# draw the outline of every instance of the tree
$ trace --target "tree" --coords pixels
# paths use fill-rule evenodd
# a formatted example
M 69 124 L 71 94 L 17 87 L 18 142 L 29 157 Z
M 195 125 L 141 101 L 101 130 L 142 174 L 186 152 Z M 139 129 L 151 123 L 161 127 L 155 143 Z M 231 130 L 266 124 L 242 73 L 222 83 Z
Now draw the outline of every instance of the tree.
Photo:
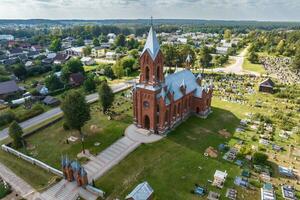
M 79 59 L 75 58 L 70 59 L 63 67 L 62 70 L 62 79 L 66 82 L 68 81 L 70 74 L 79 72 L 84 73 L 84 69 L 82 63 Z
M 22 134 L 23 136 L 23 131 L 22 129 L 16 121 L 14 121 L 10 124 L 9 129 L 9 135 L 13 140 L 13 144 L 15 148 L 19 148 L 23 146 L 23 141 Z
M 93 45 L 96 47 L 100 46 L 100 43 L 98 39 L 96 38 L 94 38 L 93 41 Z
M 99 41 L 102 43 L 108 42 L 108 40 L 106 36 L 102 34 L 99 36 Z
M 24 65 L 20 63 L 18 64 L 15 66 L 14 65 L 13 72 L 15 75 L 16 76 L 20 79 L 22 79 L 26 77 L 27 71 Z
M 114 75 L 118 78 L 122 78 L 124 75 L 124 69 L 122 64 L 120 60 L 119 60 L 113 65 L 112 69 L 114 73 Z
M 103 113 L 104 113 L 109 110 L 114 100 L 114 94 L 112 90 L 109 86 L 106 81 L 103 81 L 100 86 L 99 91 L 99 100 L 101 105 L 103 109 Z
M 204 46 L 200 51 L 199 58 L 201 59 L 199 60 L 202 67 L 209 67 L 210 65 L 211 60 L 212 62 L 212 55 L 211 57 L 210 52 L 208 48 L 209 47 Z
M 136 59 L 139 57 L 139 53 L 137 49 L 131 49 L 133 50 L 129 51 L 129 55 Z
M 134 58 L 127 57 L 123 57 L 120 62 L 121 62 L 121 64 L 124 70 L 128 70 L 129 73 L 133 71 L 135 68 L 136 70 L 137 62 Z
M 84 41 L 80 36 L 76 41 L 76 46 L 84 46 Z
M 89 56 L 91 54 L 92 48 L 90 46 L 86 46 L 88 47 L 83 48 L 83 52 L 84 56 Z
M 300 70 L 300 50 L 298 50 L 293 60 L 292 67 L 292 68 L 296 70 Z
M 54 90 L 60 89 L 64 87 L 64 85 L 60 80 L 55 74 L 51 74 L 50 76 L 46 77 L 45 82 L 46 87 L 51 91 L 56 91 Z
M 58 38 L 57 38 L 53 40 L 50 45 L 49 49 L 52 51 L 57 52 L 61 50 L 61 45 L 62 47 L 61 40 Z
M 228 43 L 231 39 L 232 35 L 232 33 L 230 29 L 226 29 L 224 32 L 224 38 Z
M 276 48 L 276 51 L 280 54 L 278 55 L 282 55 L 285 49 L 285 41 L 283 40 L 281 40 L 278 44 Z
M 259 62 L 259 58 L 257 54 L 258 53 L 256 53 L 252 51 L 252 53 L 251 51 L 248 57 L 248 59 L 251 63 L 255 64 L 258 64 Z
M 116 37 L 115 42 L 115 46 L 118 47 L 118 46 L 125 47 L 126 43 L 126 39 L 125 35 L 121 34 L 120 34 Z
M 266 164 L 267 158 L 268 160 L 268 155 L 265 154 L 260 152 L 256 152 L 255 154 L 254 152 L 253 159 L 253 163 L 256 164 L 262 165 Z
M 72 129 L 78 130 L 80 134 L 81 138 L 82 147 L 83 153 L 85 153 L 84 142 L 84 136 L 82 132 L 82 128 L 89 119 L 90 121 L 90 108 L 85 99 L 85 97 L 81 92 L 77 91 L 70 91 L 63 100 L 61 108 L 64 113 L 64 118 L 68 126 Z
M 85 81 L 84 80 L 83 87 L 85 92 L 89 93 L 95 91 L 96 87 L 96 82 L 95 84 L 94 76 L 90 75 L 90 77 L 89 75 Z

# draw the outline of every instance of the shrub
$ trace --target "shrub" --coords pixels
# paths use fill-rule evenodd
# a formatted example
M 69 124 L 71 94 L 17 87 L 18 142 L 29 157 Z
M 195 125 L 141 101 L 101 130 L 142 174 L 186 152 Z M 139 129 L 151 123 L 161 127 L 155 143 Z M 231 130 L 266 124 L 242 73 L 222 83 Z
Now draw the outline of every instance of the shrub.
M 32 109 L 19 112 L 16 114 L 16 118 L 18 122 L 21 122 L 38 115 L 44 112 L 44 108 L 39 104 L 35 104 L 37 105 L 34 105 Z
M 5 112 L 7 113 L 4 113 L 0 115 L 0 126 L 3 126 L 8 124 L 15 120 L 16 118 L 14 114 L 15 113 L 9 112 Z
M 66 130 L 70 130 L 70 126 L 66 123 L 68 122 L 64 122 L 63 125 L 63 129 Z
M 268 155 L 265 154 L 260 152 L 256 152 L 255 154 L 254 152 L 253 159 L 253 163 L 255 164 L 262 165 L 266 164 L 267 158 L 268 160 Z

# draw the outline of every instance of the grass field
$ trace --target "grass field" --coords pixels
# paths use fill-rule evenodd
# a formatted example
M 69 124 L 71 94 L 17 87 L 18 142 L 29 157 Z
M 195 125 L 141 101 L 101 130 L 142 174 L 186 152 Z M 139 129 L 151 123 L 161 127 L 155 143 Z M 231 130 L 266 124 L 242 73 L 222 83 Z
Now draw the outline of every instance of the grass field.
M 108 120 L 108 117 L 101 112 L 99 104 L 95 103 L 91 105 L 91 118 L 84 127 L 83 131 L 85 135 L 85 148 L 94 154 L 98 153 L 107 147 L 123 135 L 125 129 L 132 121 L 131 109 L 129 108 L 131 105 L 127 98 L 117 94 L 114 106 L 113 111 L 118 113 L 112 120 Z M 81 147 L 80 136 L 78 132 L 71 130 L 67 131 L 63 129 L 63 120 L 58 122 L 26 138 L 26 142 L 28 143 L 28 147 L 25 152 L 34 157 L 60 170 L 60 161 L 61 155 L 67 154 L 70 158 L 75 159 L 78 153 L 82 150 Z M 74 136 L 78 138 L 78 140 L 74 142 L 69 141 L 68 145 L 66 141 L 70 136 Z M 95 146 L 95 142 L 99 142 L 100 146 Z M 40 142 L 45 141 L 47 142 Z
M 260 64 L 253 64 L 246 58 L 244 59 L 243 68 L 244 70 L 256 72 L 261 74 L 265 74 L 266 72 L 262 65 Z
M 226 103 L 216 100 L 214 103 L 213 113 L 206 119 L 200 119 L 196 117 L 192 117 L 178 127 L 173 131 L 164 139 L 156 143 L 150 144 L 145 144 L 140 147 L 119 164 L 97 181 L 96 185 L 108 193 L 108 199 L 123 198 L 139 183 L 146 180 L 154 188 L 155 194 L 155 199 L 202 199 L 190 193 L 195 183 L 208 187 L 208 189 L 221 193 L 223 198 L 228 187 L 234 187 L 233 183 L 235 176 L 240 174 L 240 168 L 234 164 L 223 160 L 220 155 L 217 159 L 208 158 L 203 155 L 206 148 L 210 146 L 217 148 L 220 143 L 235 143 L 235 137 L 230 141 L 219 135 L 217 132 L 224 128 L 233 133 L 240 120 L 244 115 L 245 110 L 240 107 L 230 103 Z M 212 187 L 207 180 L 213 180 L 213 176 L 216 169 L 227 171 L 229 176 L 222 190 Z M 248 194 L 237 187 L 240 195 L 248 196 L 243 199 L 258 199 L 258 191 L 252 191 Z
M 15 156 L 13 155 L 0 150 L 0 162 L 10 169 L 17 175 L 23 179 L 28 183 L 34 188 L 38 190 L 41 190 L 48 186 L 48 184 L 52 182 L 55 177 L 54 175 L 44 170 L 39 167 L 35 166 L 28 162 L 21 159 L 19 159 Z

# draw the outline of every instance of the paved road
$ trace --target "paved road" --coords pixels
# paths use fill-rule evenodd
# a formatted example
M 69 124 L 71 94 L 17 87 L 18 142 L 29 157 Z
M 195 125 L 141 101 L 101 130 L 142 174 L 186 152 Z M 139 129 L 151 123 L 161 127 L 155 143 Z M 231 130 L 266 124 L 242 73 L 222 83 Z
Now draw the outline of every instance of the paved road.
M 248 71 L 244 70 L 243 67 L 244 60 L 247 53 L 249 47 L 247 47 L 237 56 L 233 56 L 229 57 L 235 59 L 235 63 L 224 68 L 218 68 L 210 69 L 206 69 L 206 71 L 219 72 L 229 73 L 240 74 L 251 74 L 256 76 L 260 76 L 260 74 L 256 72 Z
M 62 109 L 61 111 L 60 107 L 56 107 L 46 112 L 18 124 L 24 129 L 34 126 L 41 123 L 46 120 L 55 116 L 62 114 Z M 115 93 L 130 87 L 132 84 L 132 82 L 123 82 L 121 83 L 110 86 Z M 98 94 L 96 93 L 92 93 L 94 94 L 87 95 L 86 98 L 87 102 L 92 103 L 90 102 L 94 102 L 98 100 Z M 0 132 L 0 141 L 6 139 L 8 136 L 8 127 Z

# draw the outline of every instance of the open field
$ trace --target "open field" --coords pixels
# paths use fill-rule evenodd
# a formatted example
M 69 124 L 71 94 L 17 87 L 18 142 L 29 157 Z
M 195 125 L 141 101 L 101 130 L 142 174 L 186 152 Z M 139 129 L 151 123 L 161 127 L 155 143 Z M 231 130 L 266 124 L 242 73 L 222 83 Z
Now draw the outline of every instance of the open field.
M 103 114 L 98 103 L 91 104 L 91 118 L 84 127 L 83 131 L 85 135 L 85 148 L 89 150 L 91 153 L 96 154 L 106 148 L 115 141 L 122 136 L 126 127 L 129 125 L 132 119 L 130 106 L 131 104 L 126 97 L 120 96 L 122 95 L 117 93 L 113 111 L 117 113 L 112 120 L 108 120 L 108 116 Z M 26 138 L 26 140 L 28 147 L 24 152 L 60 170 L 60 163 L 61 155 L 68 155 L 70 158 L 75 159 L 81 150 L 80 136 L 78 132 L 73 130 L 64 130 L 63 126 L 64 120 L 60 120 L 60 121 Z M 78 141 L 67 143 L 67 139 L 71 136 L 76 137 Z M 95 146 L 95 142 L 99 142 L 100 146 Z M 40 142 L 42 141 L 48 141 L 46 142 Z
M 103 189 L 109 195 L 108 199 L 119 198 L 123 198 L 140 182 L 147 180 L 154 189 L 155 193 L 155 199 L 200 199 L 189 192 L 193 189 L 195 183 L 205 186 L 214 191 L 222 193 L 223 198 L 227 187 L 233 187 L 233 180 L 241 171 L 237 165 L 223 160 L 220 155 L 215 159 L 205 157 L 203 154 L 206 148 L 210 146 L 217 148 L 219 144 L 229 142 L 230 141 L 219 135 L 218 131 L 225 128 L 232 134 L 239 123 L 240 118 L 244 116 L 243 110 L 229 103 L 225 104 L 219 101 L 214 101 L 213 113 L 206 119 L 200 119 L 196 117 L 192 117 L 174 130 L 165 138 L 161 141 L 151 144 L 144 144 L 131 154 L 117 166 L 110 171 L 96 182 L 97 186 Z M 213 180 L 213 176 L 216 169 L 223 170 L 227 170 L 229 177 L 225 183 L 225 187 L 220 190 L 209 185 L 208 180 Z M 245 199 L 253 199 L 254 195 L 258 199 L 258 190 L 252 191 L 250 195 L 238 188 L 240 196 L 242 194 L 249 196 Z M 228 110 L 233 109 L 233 111 Z
M 245 60 L 244 58 L 243 68 L 244 70 L 256 72 L 261 74 L 265 74 L 266 72 L 262 65 L 260 64 L 253 64 L 246 58 Z

